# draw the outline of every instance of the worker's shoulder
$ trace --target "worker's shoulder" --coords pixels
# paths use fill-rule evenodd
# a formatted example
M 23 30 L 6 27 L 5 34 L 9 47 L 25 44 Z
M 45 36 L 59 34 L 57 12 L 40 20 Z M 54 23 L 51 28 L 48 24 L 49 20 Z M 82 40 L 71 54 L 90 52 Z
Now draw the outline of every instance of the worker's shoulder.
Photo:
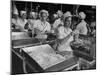
M 82 26 L 80 27 L 85 26 L 86 26 L 87 22 L 86 24 L 86 21 L 82 20 L 84 21 L 82 21 L 76 26 L 78 27 Z

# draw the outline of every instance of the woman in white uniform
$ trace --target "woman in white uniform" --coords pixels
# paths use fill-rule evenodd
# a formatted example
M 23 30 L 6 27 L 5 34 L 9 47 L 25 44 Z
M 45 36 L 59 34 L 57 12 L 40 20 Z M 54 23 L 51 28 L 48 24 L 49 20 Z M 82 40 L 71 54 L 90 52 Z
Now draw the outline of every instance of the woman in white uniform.
M 26 11 L 20 11 L 20 17 L 17 18 L 15 22 L 16 26 L 16 28 L 20 30 L 22 32 L 27 31 L 25 28 L 26 23 L 27 25 L 26 15 Z
M 87 28 L 87 24 L 85 20 L 86 16 L 87 15 L 83 12 L 81 12 L 80 11 L 79 16 L 81 20 L 81 22 L 77 25 L 76 30 L 80 31 L 79 32 L 79 34 L 86 35 L 87 35 L 88 29 Z
M 47 37 L 46 33 L 50 33 L 51 31 L 51 26 L 49 22 L 47 22 L 48 15 L 49 17 L 48 11 L 44 10 L 41 10 L 39 14 L 40 18 L 40 19 L 35 22 L 34 27 L 34 34 L 38 35 L 36 37 L 36 38 L 41 39 L 46 39 Z
M 30 12 L 30 18 L 28 19 L 29 29 L 31 29 L 32 30 L 37 17 L 36 12 Z
M 55 30 L 59 25 L 63 25 L 63 12 L 59 10 L 58 10 L 57 14 L 58 18 L 57 21 L 56 19 L 53 25 L 53 29 Z
M 59 40 L 58 51 L 62 52 L 66 52 L 69 54 L 67 55 L 72 55 L 72 50 L 70 46 L 70 42 L 74 41 L 73 40 L 74 31 L 73 33 L 70 27 L 72 18 L 71 16 L 72 16 L 70 12 L 66 12 L 64 15 L 64 26 L 60 26 L 58 29 L 58 38 Z
M 20 11 L 20 17 L 17 22 L 18 22 L 18 26 L 20 30 L 21 31 L 23 32 L 28 30 L 25 29 L 25 25 L 27 24 L 26 15 L 27 17 L 26 12 L 27 11 Z
M 13 13 L 11 21 L 12 27 L 12 29 L 17 29 L 17 25 L 16 27 L 17 24 L 17 21 L 19 18 L 18 14 L 19 16 L 19 14 L 17 9 L 15 5 L 12 12 L 12 15 Z

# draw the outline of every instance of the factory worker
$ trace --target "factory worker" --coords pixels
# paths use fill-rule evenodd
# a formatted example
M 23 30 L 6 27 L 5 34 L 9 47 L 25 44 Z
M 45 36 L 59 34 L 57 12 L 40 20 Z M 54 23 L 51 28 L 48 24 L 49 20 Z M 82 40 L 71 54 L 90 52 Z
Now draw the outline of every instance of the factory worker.
M 53 25 L 53 28 L 56 29 L 59 25 L 63 25 L 63 12 L 59 10 L 58 9 L 57 15 L 58 19 L 56 20 L 55 21 Z
M 59 10 L 57 12 L 58 18 L 61 18 L 63 14 L 63 12 Z
M 48 11 L 44 10 L 41 10 L 39 14 L 40 19 L 35 22 L 34 27 L 34 33 L 37 34 L 36 38 L 42 38 L 46 39 L 47 37 L 46 33 L 52 32 L 51 31 L 51 26 L 49 22 L 47 22 L 47 19 L 49 15 Z
M 12 24 L 12 28 L 16 29 L 17 27 L 16 28 L 18 18 L 20 18 L 18 16 L 19 14 L 17 9 L 15 5 L 12 12 L 12 17 L 11 22 Z
M 17 26 L 19 27 L 20 31 L 23 31 L 21 32 L 26 31 L 27 31 L 25 28 L 26 23 L 27 25 L 26 15 L 26 11 L 20 11 L 20 17 L 17 22 Z
M 33 27 L 33 26 L 37 18 L 37 16 L 36 12 L 30 12 L 29 16 L 30 14 L 30 18 L 28 20 L 29 25 L 29 29 L 31 29 L 32 31 Z
M 59 40 L 58 51 L 63 52 L 63 51 L 68 52 L 69 56 L 70 55 L 72 54 L 72 50 L 70 46 L 70 42 L 74 41 L 73 40 L 74 31 L 73 33 L 70 27 L 72 19 L 72 16 L 70 12 L 67 12 L 63 15 L 65 15 L 64 18 L 64 26 L 60 26 L 58 29 L 58 38 Z
M 83 12 L 81 12 L 80 11 L 79 16 L 81 20 L 82 21 L 78 24 L 76 28 L 79 32 L 79 34 L 86 35 L 87 35 L 88 29 L 87 28 L 87 24 L 85 20 L 86 16 L 87 15 Z

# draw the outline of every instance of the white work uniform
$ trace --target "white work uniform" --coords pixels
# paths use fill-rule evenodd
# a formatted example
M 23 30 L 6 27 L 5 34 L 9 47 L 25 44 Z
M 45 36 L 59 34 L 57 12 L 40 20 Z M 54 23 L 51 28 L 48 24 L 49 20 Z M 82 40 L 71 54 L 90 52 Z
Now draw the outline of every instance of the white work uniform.
M 21 30 L 19 31 L 25 31 L 24 27 L 27 22 L 26 18 L 23 22 L 22 19 L 18 18 L 16 21 L 16 19 L 12 19 L 12 23 L 16 25 L 18 28 L 19 29 Z
M 40 32 L 38 33 L 37 31 L 36 35 L 37 33 L 37 38 L 42 38 L 42 35 L 40 34 L 44 33 L 44 35 L 46 31 L 49 32 L 51 31 L 51 25 L 46 21 L 44 24 L 41 20 L 37 20 L 34 25 L 34 28 L 38 29 Z M 46 38 L 46 35 L 45 36 Z
M 63 25 L 63 23 L 60 18 L 56 20 L 55 21 L 53 25 L 53 28 L 56 29 L 60 24 Z
M 87 35 L 88 30 L 86 25 L 88 24 L 83 20 L 77 25 L 76 29 L 79 31 L 79 34 Z
M 71 33 L 73 31 L 69 28 L 65 28 L 64 26 L 62 26 L 58 28 L 58 39 L 63 39 Z M 67 42 L 63 44 L 59 44 L 58 49 L 60 51 L 72 51 L 71 47 L 70 46 L 70 42 L 73 41 L 73 36 L 72 36 L 66 41 Z
M 47 32 L 45 31 L 50 32 L 51 28 L 50 24 L 46 21 L 44 24 L 41 20 L 37 20 L 34 25 L 34 29 L 35 28 L 39 30 L 43 33 Z
M 27 24 L 27 20 L 25 18 L 23 22 L 22 19 L 19 19 L 18 21 L 18 25 L 19 25 L 21 31 L 25 31 L 25 27 L 24 29 L 26 22 Z

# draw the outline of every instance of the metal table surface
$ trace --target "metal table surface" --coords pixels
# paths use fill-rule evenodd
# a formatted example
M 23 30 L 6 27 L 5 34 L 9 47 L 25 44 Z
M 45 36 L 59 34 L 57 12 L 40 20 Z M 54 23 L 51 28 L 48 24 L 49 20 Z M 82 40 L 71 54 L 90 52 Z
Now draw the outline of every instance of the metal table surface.
M 57 72 L 63 70 L 72 66 L 76 64 L 77 64 L 78 59 L 75 57 L 73 57 L 69 60 L 67 60 L 61 63 L 59 63 L 51 67 L 46 69 L 47 70 L 43 70 L 36 62 L 36 61 L 31 58 L 27 53 L 22 50 L 22 48 L 34 46 L 38 45 L 49 44 L 56 41 L 57 40 L 50 40 L 52 41 L 48 40 L 50 41 L 45 41 L 41 43 L 39 40 L 35 39 L 25 39 L 21 40 L 13 40 L 12 43 L 12 50 L 18 57 L 24 61 L 25 61 L 25 64 L 29 65 L 27 66 L 32 66 L 30 68 L 37 73 L 38 73 L 42 72 L 40 73 L 45 72 Z M 35 69 L 34 67 L 35 64 Z M 73 63 L 70 63 L 71 62 Z
M 39 64 L 34 60 L 25 52 L 22 50 L 21 52 L 16 49 L 17 50 L 13 50 L 13 52 L 23 60 L 24 60 L 26 65 L 30 66 L 30 67 L 33 71 L 33 72 L 37 73 L 50 72 L 59 72 L 64 70 L 65 69 L 69 68 L 68 70 L 70 70 L 70 68 L 71 67 L 77 64 L 78 64 L 78 58 L 76 57 L 72 57 L 69 59 L 59 63 L 44 70 L 45 69 L 41 68 Z
M 34 46 L 44 44 L 49 44 L 56 41 L 56 39 L 52 40 L 48 40 L 44 41 L 41 42 L 41 41 L 37 39 L 31 39 L 33 38 L 29 39 L 25 39 L 17 40 L 12 40 L 12 47 L 15 48 L 21 48 L 30 46 Z

